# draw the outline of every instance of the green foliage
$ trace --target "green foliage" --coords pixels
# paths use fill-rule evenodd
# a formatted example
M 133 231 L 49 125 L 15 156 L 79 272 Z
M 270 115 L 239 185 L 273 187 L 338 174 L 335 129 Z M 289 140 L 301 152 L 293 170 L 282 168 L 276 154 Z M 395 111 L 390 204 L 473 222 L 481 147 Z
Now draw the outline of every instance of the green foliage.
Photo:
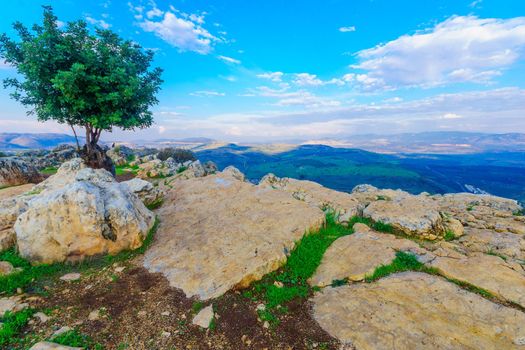
M 127 173 L 132 173 L 135 175 L 138 173 L 139 167 L 138 165 L 134 165 L 132 166 L 128 164 L 123 164 L 125 165 L 115 166 L 115 174 L 118 175 L 123 175 Z
M 456 239 L 456 237 L 452 231 L 450 230 L 446 230 L 446 231 L 443 238 L 444 238 L 445 241 L 451 241 L 455 239 Z
M 100 344 L 95 344 L 93 340 L 88 336 L 81 333 L 76 329 L 62 333 L 56 336 L 51 339 L 52 342 L 62 345 L 74 347 L 81 347 L 87 349 L 104 349 Z
M 84 271 L 89 269 L 103 266 L 130 259 L 145 252 L 151 243 L 155 232 L 158 226 L 158 220 L 156 220 L 154 225 L 143 242 L 142 246 L 134 250 L 129 250 L 123 251 L 115 255 L 109 255 L 101 259 L 96 259 L 85 261 L 75 265 L 65 263 L 45 264 L 32 266 L 29 262 L 18 255 L 14 248 L 0 252 L 0 261 L 8 261 L 15 267 L 21 267 L 22 271 L 4 276 L 0 276 L 0 293 L 12 294 L 19 288 L 26 288 L 31 285 L 34 288 L 38 288 L 39 284 L 43 283 L 48 279 L 52 279 L 58 275 L 74 271 Z
M 274 328 L 279 325 L 280 321 L 278 317 L 273 313 L 272 312 L 265 309 L 266 310 L 259 310 L 257 311 L 259 318 L 263 321 L 267 321 L 270 325 L 273 329 Z
M 20 332 L 27 324 L 35 311 L 31 309 L 25 309 L 15 313 L 9 312 L 9 311 L 5 313 L 4 317 L 0 318 L 0 322 L 2 325 L 0 328 L 0 346 L 3 348 L 10 348 L 6 346 L 18 341 L 17 337 Z
M 371 275 L 365 276 L 365 282 L 372 282 L 389 275 L 394 273 L 406 271 L 417 271 L 435 274 L 437 273 L 437 270 L 427 267 L 423 264 L 417 260 L 416 256 L 411 253 L 402 252 L 401 250 L 396 253 L 396 258 L 390 264 L 377 267 Z
M 513 215 L 516 216 L 525 216 L 525 209 L 520 209 L 522 210 L 517 210 L 513 212 Z
M 390 233 L 394 233 L 394 229 L 392 225 L 378 221 L 376 222 L 374 222 L 371 226 L 373 229 L 379 232 Z
M 146 206 L 149 210 L 153 210 L 157 209 L 162 206 L 163 202 L 163 198 L 159 198 L 153 202 L 146 205 Z
M 185 166 L 181 166 L 181 167 L 177 169 L 176 173 L 178 174 L 183 172 L 187 170 L 189 168 Z
M 58 169 L 58 168 L 50 166 L 40 170 L 40 173 L 47 175 L 52 175 L 56 173 Z
M 191 150 L 179 148 L 173 148 L 165 148 L 159 151 L 157 158 L 163 161 L 167 160 L 168 158 L 172 158 L 177 163 L 183 163 L 187 161 L 193 161 L 197 160 L 196 156 Z
M 58 19 L 50 6 L 43 6 L 43 23 L 34 25 L 29 29 L 19 22 L 14 23 L 13 27 L 18 36 L 19 41 L 15 41 L 3 33 L 0 37 L 0 57 L 17 69 L 17 77 L 4 79 L 4 86 L 15 89 L 11 96 L 25 106 L 31 108 L 30 114 L 35 114 L 39 121 L 54 120 L 59 123 L 86 128 L 87 145 L 91 147 L 96 145 L 102 131 L 111 131 L 114 126 L 127 130 L 149 127 L 154 121 L 149 107 L 157 103 L 156 94 L 160 89 L 162 69 L 158 68 L 149 70 L 153 57 L 153 52 L 149 50 L 144 51 L 138 44 L 130 40 L 124 40 L 110 30 L 97 29 L 93 32 L 88 29 L 87 23 L 83 20 L 68 22 L 64 29 L 59 28 Z
M 195 301 L 192 305 L 192 312 L 193 314 L 197 314 L 199 312 L 204 308 L 205 304 L 201 301 Z

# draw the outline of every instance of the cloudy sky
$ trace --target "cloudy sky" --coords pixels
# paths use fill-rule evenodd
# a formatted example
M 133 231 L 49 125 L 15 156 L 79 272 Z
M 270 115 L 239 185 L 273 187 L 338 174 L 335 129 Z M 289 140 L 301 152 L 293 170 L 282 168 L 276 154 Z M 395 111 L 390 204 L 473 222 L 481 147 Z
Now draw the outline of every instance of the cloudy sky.
M 71 0 L 49 0 L 61 22 L 83 18 L 93 27 L 109 28 L 157 53 L 155 63 L 164 69 L 164 83 L 159 105 L 154 107 L 155 126 L 132 134 L 117 130 L 106 136 L 106 140 L 122 140 L 201 136 L 230 141 L 280 141 L 344 136 L 354 134 L 434 131 L 525 132 L 525 1 L 519 0 L 331 0 L 319 1 L 273 0 L 257 1 L 235 0 L 210 1 L 192 0 L 97 0 L 80 2 Z M 39 124 L 17 103 L 10 100 L 8 91 L 0 90 L 0 132 L 68 132 L 67 128 L 53 123 Z M 41 0 L 11 0 L 4 4 L 0 31 L 13 35 L 10 23 L 19 20 L 28 25 L 41 21 Z M 12 77 L 17 72 L 0 60 L 0 78 Z

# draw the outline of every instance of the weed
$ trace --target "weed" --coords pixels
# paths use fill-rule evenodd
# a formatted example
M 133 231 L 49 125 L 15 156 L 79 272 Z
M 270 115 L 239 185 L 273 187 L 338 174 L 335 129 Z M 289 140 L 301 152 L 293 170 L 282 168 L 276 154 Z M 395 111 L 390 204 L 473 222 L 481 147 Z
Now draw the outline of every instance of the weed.
M 390 200 L 389 198 L 383 195 L 377 195 L 376 200 L 380 201 L 381 200 L 385 201 Z
M 57 344 L 74 347 L 81 347 L 86 349 L 101 350 L 103 349 L 102 345 L 94 342 L 90 337 L 79 332 L 79 331 L 75 329 L 63 333 L 51 338 L 52 342 Z
M 374 222 L 371 227 L 375 230 L 379 232 L 389 233 L 393 233 L 394 231 L 394 227 L 390 224 L 377 221 L 378 222 Z
M 343 278 L 345 279 L 334 279 L 331 284 L 332 287 L 336 287 L 341 286 L 348 284 L 348 278 Z
M 485 253 L 488 255 L 496 256 L 502 259 L 502 260 L 507 261 L 507 257 L 503 255 L 502 254 L 495 251 L 491 248 Z
M 118 175 L 123 175 L 129 173 L 131 173 L 135 175 L 138 173 L 139 167 L 138 165 L 134 165 L 132 166 L 127 163 L 126 164 L 118 166 L 115 166 L 115 174 Z
M 160 199 L 157 199 L 151 203 L 147 204 L 146 206 L 149 210 L 153 210 L 157 209 L 162 206 L 163 202 L 163 198 L 158 198 Z
M 51 175 L 55 174 L 58 170 L 58 168 L 51 166 L 45 168 L 40 170 L 40 173 L 47 175 Z
M 494 300 L 497 299 L 492 293 L 484 289 L 471 284 L 467 282 L 443 276 L 446 280 L 457 285 L 462 288 L 482 296 L 488 299 Z
M 456 239 L 456 237 L 454 233 L 450 230 L 446 230 L 446 231 L 443 238 L 444 238 L 445 241 L 451 241 L 455 239 Z
M 390 264 L 386 265 L 381 265 L 377 267 L 371 275 L 365 276 L 365 281 L 370 283 L 379 279 L 385 277 L 394 273 L 406 271 L 417 271 L 424 272 L 432 274 L 437 274 L 437 270 L 433 268 L 429 268 L 422 263 L 417 260 L 416 256 L 411 253 L 402 252 L 402 251 L 396 252 L 396 257 Z
M 515 216 L 525 216 L 525 208 L 523 209 L 514 211 L 513 214 Z
M 0 317 L 0 322 L 2 325 L 0 328 L 0 346 L 4 348 L 3 346 L 17 342 L 19 340 L 17 336 L 20 332 L 27 324 L 35 311 L 31 309 L 24 309 L 24 310 L 14 313 L 8 311 L 1 319 Z
M 195 314 L 196 314 L 201 311 L 204 307 L 205 306 L 203 302 L 199 301 L 195 301 L 192 305 L 192 313 Z
M 270 311 L 266 310 L 258 310 L 257 313 L 259 318 L 263 321 L 267 321 L 270 325 L 273 328 L 279 325 L 280 321 L 279 318 Z
M 182 166 L 178 168 L 176 172 L 178 174 L 179 174 L 187 170 L 189 168 L 186 166 Z

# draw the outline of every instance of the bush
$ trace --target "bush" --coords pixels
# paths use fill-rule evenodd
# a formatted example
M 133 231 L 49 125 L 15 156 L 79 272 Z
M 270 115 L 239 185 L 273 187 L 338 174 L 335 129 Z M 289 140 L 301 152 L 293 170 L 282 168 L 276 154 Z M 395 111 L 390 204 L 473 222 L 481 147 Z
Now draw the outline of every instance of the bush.
M 164 161 L 171 157 L 177 163 L 183 163 L 187 161 L 193 161 L 197 160 L 194 153 L 190 150 L 177 148 L 164 148 L 157 154 L 157 158 Z

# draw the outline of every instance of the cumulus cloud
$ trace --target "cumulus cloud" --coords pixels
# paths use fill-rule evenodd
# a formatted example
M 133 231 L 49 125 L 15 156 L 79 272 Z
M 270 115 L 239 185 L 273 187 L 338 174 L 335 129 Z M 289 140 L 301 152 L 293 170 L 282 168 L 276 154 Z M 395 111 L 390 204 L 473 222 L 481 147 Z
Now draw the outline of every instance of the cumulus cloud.
M 104 29 L 107 29 L 111 27 L 111 24 L 107 23 L 106 21 L 102 19 L 98 20 L 90 16 L 86 16 L 85 19 L 87 22 L 96 26 L 98 26 Z
M 454 16 L 429 29 L 417 32 L 412 35 L 405 35 L 384 44 L 358 52 L 359 63 L 350 67 L 365 71 L 358 80 L 366 89 L 385 89 L 406 86 L 436 86 L 456 82 L 488 83 L 493 78 L 501 74 L 503 70 L 517 61 L 522 54 L 525 46 L 525 16 L 508 19 L 483 19 L 472 16 Z
M 241 61 L 227 56 L 219 55 L 217 58 L 227 63 L 236 64 L 240 64 L 241 62 Z
M 135 13 L 135 18 L 140 20 L 139 25 L 144 31 L 153 33 L 166 42 L 182 51 L 191 51 L 203 54 L 208 54 L 212 49 L 214 43 L 222 40 L 213 35 L 203 27 L 204 22 L 204 14 L 187 14 L 178 10 L 171 6 L 169 11 L 163 11 L 159 9 L 154 5 L 153 8 L 145 12 L 144 8 L 140 6 L 134 6 L 128 2 L 131 11 Z
M 298 106 L 310 108 L 333 107 L 339 106 L 341 103 L 337 100 L 318 96 L 306 90 L 292 91 L 288 91 L 289 87 L 287 86 L 280 89 L 274 89 L 264 86 L 257 88 L 257 95 L 264 97 L 271 97 L 276 99 L 275 106 L 287 107 L 288 106 Z
M 354 26 L 343 26 L 345 27 L 341 27 L 340 26 L 339 31 L 344 33 L 347 32 L 354 32 L 356 31 L 356 27 Z
M 272 72 L 260 74 L 256 75 L 258 78 L 272 80 L 270 81 L 277 82 L 281 82 L 284 74 L 285 73 L 277 71 L 279 72 Z

